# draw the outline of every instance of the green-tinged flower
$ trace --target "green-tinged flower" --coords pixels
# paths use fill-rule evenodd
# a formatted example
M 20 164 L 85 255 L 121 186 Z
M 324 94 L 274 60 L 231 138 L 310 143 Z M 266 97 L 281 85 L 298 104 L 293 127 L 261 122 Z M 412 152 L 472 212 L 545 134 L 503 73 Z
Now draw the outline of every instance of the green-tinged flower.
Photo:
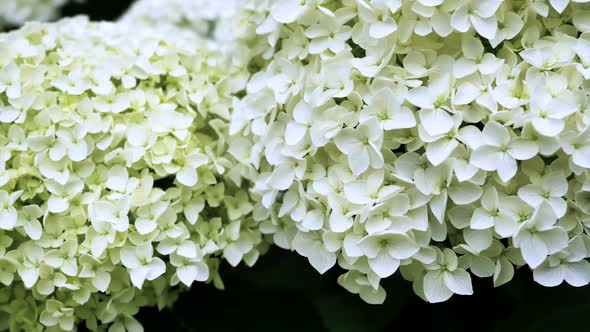
M 229 118 L 237 93 L 245 88 L 246 68 L 218 51 L 214 42 L 201 39 L 197 34 L 169 26 L 155 31 L 137 28 L 131 23 L 91 23 L 85 18 L 79 17 L 48 24 L 34 23 L 0 36 L 0 192 L 0 283 L 19 291 L 7 294 L 10 305 L 0 305 L 0 318 L 9 317 L 0 329 L 51 330 L 72 330 L 81 322 L 93 330 L 143 330 L 133 317 L 141 307 L 148 305 L 170 306 L 179 292 L 170 288 L 180 282 L 187 286 L 196 281 L 223 285 L 218 270 L 221 258 L 235 266 L 242 262 L 251 266 L 268 247 L 260 232 L 260 222 L 253 219 L 253 199 L 248 190 L 250 182 L 239 170 L 241 166 L 228 151 Z
M 400 270 L 404 278 L 413 281 L 415 293 L 430 302 L 445 301 L 454 294 L 472 294 L 470 272 L 481 277 L 491 277 L 496 287 L 512 280 L 515 266 L 529 265 L 539 283 L 554 286 L 564 281 L 580 287 L 590 281 L 586 259 L 590 255 L 578 246 L 588 242 L 588 170 L 590 166 L 589 70 L 590 51 L 587 1 L 418 0 L 414 1 L 381 0 L 307 1 L 249 0 L 239 6 L 236 17 L 222 21 L 232 49 L 249 49 L 241 54 L 253 72 L 242 97 L 235 101 L 229 125 L 229 152 L 238 158 L 253 184 L 254 214 L 265 219 L 264 227 L 279 247 L 295 250 L 322 274 L 336 264 L 348 271 L 337 282 L 369 303 L 383 303 L 385 295 L 379 281 Z

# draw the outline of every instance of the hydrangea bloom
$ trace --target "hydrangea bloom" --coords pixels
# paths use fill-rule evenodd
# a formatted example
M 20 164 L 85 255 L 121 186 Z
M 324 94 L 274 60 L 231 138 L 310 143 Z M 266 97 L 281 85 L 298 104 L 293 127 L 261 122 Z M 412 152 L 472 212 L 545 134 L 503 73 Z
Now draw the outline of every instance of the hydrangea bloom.
M 81 321 L 91 330 L 139 331 L 142 326 L 132 317 L 142 305 L 168 306 L 174 300 L 180 287 L 170 288 L 178 284 L 189 286 L 196 281 L 211 281 L 218 287 L 223 287 L 217 268 L 222 258 L 234 266 L 242 261 L 251 266 L 268 246 L 261 233 L 258 215 L 243 176 L 251 169 L 240 164 L 226 151 L 230 112 L 236 93 L 244 89 L 247 77 L 244 68 L 234 65 L 208 42 L 191 33 L 171 28 L 152 30 L 122 23 L 90 23 L 81 17 L 50 24 L 32 23 L 12 32 L 0 35 L 0 241 L 0 318 L 0 330 L 71 330 Z
M 89 329 L 141 330 L 133 316 L 142 305 L 168 306 L 178 294 L 169 286 L 207 280 L 222 288 L 217 268 L 222 258 L 232 265 L 253 264 L 270 243 L 299 252 L 322 274 L 336 264 L 347 270 L 337 282 L 369 303 L 383 303 L 386 294 L 379 282 L 399 271 L 421 297 L 433 303 L 472 293 L 471 276 L 490 277 L 496 287 L 511 280 L 516 267 L 529 267 L 536 282 L 549 287 L 565 282 L 578 287 L 589 283 L 590 226 L 590 4 L 585 1 L 418 0 L 414 1 L 376 0 L 249 0 L 237 3 L 227 13 L 196 0 L 167 4 L 146 0 L 139 2 L 120 24 L 94 24 L 80 18 L 47 25 L 31 24 L 0 39 L 0 282 L 11 287 L 0 287 L 0 329 L 72 329 L 83 320 Z
M 491 277 L 496 287 L 511 280 L 515 267 L 529 266 L 537 282 L 551 287 L 564 281 L 576 287 L 590 283 L 588 222 L 590 218 L 590 84 L 590 6 L 586 1 L 440 1 L 325 0 L 299 1 L 246 0 L 236 17 L 225 23 L 239 43 L 248 47 L 250 66 L 256 69 L 247 86 L 245 96 L 236 103 L 229 127 L 231 153 L 248 167 L 255 167 L 253 193 L 257 198 L 265 232 L 272 232 L 275 244 L 301 253 L 321 274 L 337 264 L 348 271 L 337 282 L 369 303 L 382 303 L 386 296 L 380 281 L 398 271 L 412 283 L 416 293 L 429 302 L 441 302 L 456 294 L 472 294 L 471 275 Z
M 203 0 L 169 0 L 165 1 L 157 0 L 140 0 L 135 2 L 127 12 L 120 20 L 124 22 L 129 22 L 133 24 L 144 23 L 151 25 L 171 25 L 175 27 L 195 32 L 202 36 L 214 36 L 216 29 L 216 23 L 220 20 L 226 20 L 236 15 L 238 1 L 234 0 L 215 1 Z
M 65 4 L 68 0 L 4 0 L 0 9 L 0 27 L 8 25 L 15 26 L 19 26 L 29 21 L 48 21 L 56 18 L 58 13 L 59 8 Z

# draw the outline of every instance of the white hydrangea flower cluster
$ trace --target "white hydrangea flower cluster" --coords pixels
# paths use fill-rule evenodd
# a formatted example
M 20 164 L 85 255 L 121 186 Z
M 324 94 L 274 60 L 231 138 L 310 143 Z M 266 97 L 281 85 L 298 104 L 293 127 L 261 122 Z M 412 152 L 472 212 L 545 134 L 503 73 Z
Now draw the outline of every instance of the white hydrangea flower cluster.
M 48 21 L 56 18 L 58 13 L 58 9 L 65 4 L 68 0 L 2 0 L 2 3 L 0 7 L 0 27 L 8 25 L 15 26 L 19 26 L 29 21 Z
M 204 37 L 211 37 L 215 34 L 216 24 L 219 20 L 226 20 L 237 15 L 238 1 L 234 0 L 215 1 L 205 0 L 169 0 L 165 1 L 159 0 L 139 0 L 133 4 L 127 12 L 120 20 L 124 22 L 131 22 L 134 24 L 144 23 L 152 25 L 169 25 L 195 32 Z
M 240 165 L 226 152 L 230 113 L 235 94 L 244 90 L 248 75 L 215 50 L 215 46 L 187 31 L 168 29 L 148 30 L 121 23 L 89 23 L 86 18 L 79 17 L 50 24 L 32 23 L 12 32 L 0 35 L 0 288 L 0 330 L 71 330 L 84 321 L 89 330 L 140 331 L 142 326 L 132 317 L 143 305 L 167 306 L 174 300 L 180 285 L 190 286 L 194 281 L 211 281 L 218 287 L 223 287 L 217 268 L 223 258 L 233 267 L 242 261 L 251 266 L 269 245 L 260 232 L 258 219 L 243 176 L 248 168 Z
M 550 287 L 565 282 L 578 287 L 590 282 L 590 239 L 588 235 L 590 224 L 590 5 L 587 1 L 416 0 L 412 1 L 389 0 L 251 0 L 245 2 L 239 16 L 226 23 L 253 53 L 249 67 L 257 69 L 247 85 L 245 97 L 235 104 L 230 123 L 230 154 L 258 171 L 253 191 L 266 213 L 259 216 L 265 232 L 273 233 L 274 243 L 304 255 L 321 274 L 337 264 L 348 271 L 337 282 L 369 303 L 383 303 L 386 294 L 379 282 L 400 270 L 419 296 L 430 302 L 446 301 L 454 294 L 472 294 L 471 275 L 491 278 L 497 287 L 512 279 L 515 267 L 529 266 L 537 282 Z

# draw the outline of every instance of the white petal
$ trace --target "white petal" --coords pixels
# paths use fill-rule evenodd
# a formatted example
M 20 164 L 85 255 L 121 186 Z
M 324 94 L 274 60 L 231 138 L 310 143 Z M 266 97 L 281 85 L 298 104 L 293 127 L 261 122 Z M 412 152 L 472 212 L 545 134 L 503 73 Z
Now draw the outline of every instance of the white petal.
M 189 266 L 185 266 L 177 268 L 176 273 L 177 276 L 180 281 L 187 286 L 191 286 L 191 285 L 195 280 L 197 273 L 197 269 L 196 267 L 192 265 L 187 265 Z
M 490 216 L 489 212 L 481 208 L 477 208 L 473 213 L 473 216 L 471 216 L 471 222 L 470 224 L 472 229 L 485 229 L 494 226 L 494 217 Z
M 552 6 L 557 12 L 561 14 L 565 9 L 569 3 L 571 1 L 569 0 L 550 0 L 550 2 Z
M 474 213 L 473 207 L 467 206 L 455 206 L 449 210 L 448 215 L 449 220 L 454 227 L 458 229 L 463 229 L 470 225 L 472 217 Z
M 301 224 L 305 229 L 310 230 L 318 230 L 322 228 L 323 227 L 324 219 L 324 215 L 322 211 L 318 210 L 314 210 L 307 212 L 307 213 L 301 222 Z
M 204 200 L 201 198 L 197 198 L 188 202 L 185 206 L 183 211 L 184 215 L 188 222 L 192 225 L 194 225 L 198 219 L 200 212 L 203 210 L 204 206 Z
M 386 230 L 390 227 L 392 223 L 390 219 L 389 218 L 385 218 L 382 216 L 370 216 L 365 223 L 364 227 L 368 234 L 373 234 L 379 232 L 385 231 Z
M 271 8 L 270 13 L 272 17 L 278 22 L 285 24 L 295 22 L 300 15 L 304 12 L 306 7 L 301 5 L 299 1 L 281 1 L 274 4 Z
M 587 285 L 590 281 L 590 263 L 585 260 L 581 260 L 581 261 L 568 264 L 564 266 L 565 272 L 565 281 L 572 286 L 579 287 Z
M 386 130 L 412 128 L 416 126 L 416 119 L 412 110 L 405 106 L 401 106 L 399 110 L 393 112 L 391 119 L 383 122 L 383 128 Z
M 196 168 L 190 166 L 186 166 L 179 170 L 176 174 L 176 180 L 181 184 L 186 186 L 191 187 L 197 184 L 198 178 L 198 174 Z
M 467 36 L 463 36 L 462 43 L 461 43 L 463 55 L 469 59 L 479 59 L 483 56 L 484 48 L 482 42 L 478 38 Z
M 385 22 L 377 22 L 370 25 L 369 34 L 372 38 L 378 39 L 383 38 L 387 36 L 396 31 L 398 27 L 397 26 L 396 22 L 392 19 Z
M 362 148 L 357 155 L 352 153 L 348 155 L 348 163 L 350 168 L 354 175 L 359 175 L 368 169 L 370 163 L 370 159 L 369 152 L 366 148 Z
M 514 273 L 514 268 L 510 261 L 506 257 L 502 256 L 497 260 L 496 266 L 493 277 L 494 287 L 498 287 L 508 282 L 513 279 Z
M 34 240 L 38 240 L 41 238 L 42 232 L 42 228 L 41 223 L 37 220 L 31 220 L 24 224 L 24 229 L 27 234 L 30 238 Z M 4 229 L 1 223 L 0 224 L 0 228 Z M 0 220 L 2 217 L 0 213 L 0 215 Z
M 223 257 L 227 260 L 230 265 L 234 267 L 238 265 L 242 259 L 243 257 L 243 253 L 238 246 L 234 243 L 232 243 L 224 248 L 223 253 Z
M 49 156 L 52 161 L 58 161 L 62 159 L 65 155 L 66 151 L 66 147 L 62 143 L 58 143 L 49 149 Z
M 360 143 L 356 133 L 354 129 L 350 128 L 342 129 L 334 139 L 334 143 L 335 143 L 339 150 L 345 154 L 349 154 L 358 151 L 362 146 Z
M 100 257 L 104 251 L 105 251 L 109 244 L 105 236 L 96 236 L 92 239 L 90 248 L 92 255 L 96 257 Z
M 409 237 L 405 235 L 397 234 L 391 234 L 390 242 L 387 248 L 388 254 L 392 257 L 400 260 L 410 258 L 420 250 L 420 247 Z
M 22 280 L 24 284 L 25 288 L 30 288 L 34 286 L 37 281 L 39 277 L 39 273 L 37 269 L 33 268 L 18 267 L 18 273 Z
M 197 256 L 198 251 L 197 246 L 194 242 L 188 241 L 184 242 L 178 246 L 177 250 L 177 254 L 183 257 L 190 258 L 196 258 Z
M 527 160 L 532 158 L 539 153 L 539 149 L 537 144 L 531 141 L 526 140 L 524 139 L 518 138 L 511 141 L 508 152 L 514 159 L 519 160 Z
M 435 108 L 433 104 L 436 100 L 437 96 L 435 96 L 427 87 L 420 86 L 409 91 L 408 95 L 406 97 L 409 102 L 418 107 L 425 109 L 430 109 Z
M 478 15 L 482 17 L 491 17 L 498 9 L 502 3 L 504 1 L 500 0 L 479 0 L 473 4 L 475 4 L 474 12 Z
M 495 38 L 497 31 L 497 17 L 493 16 L 486 18 L 482 18 L 476 15 L 470 15 L 470 20 L 475 30 L 483 37 L 487 39 L 491 39 Z
M 543 231 L 552 229 L 557 219 L 557 217 L 551 206 L 546 201 L 542 201 L 536 209 L 533 216 L 531 218 L 530 223 L 534 224 L 537 230 L 543 230 Z
M 74 161 L 81 161 L 85 159 L 88 155 L 88 144 L 83 140 L 75 144 L 73 144 L 69 146 L 68 150 L 68 154 L 71 160 Z
M 536 282 L 544 286 L 549 287 L 553 287 L 558 285 L 562 283 L 564 279 L 565 275 L 564 271 L 563 266 L 559 265 L 554 267 L 550 267 L 548 263 L 544 263 L 539 266 L 533 270 L 533 277 Z
M 391 276 L 396 271 L 399 266 L 400 262 L 396 259 L 391 257 L 386 253 L 382 252 L 373 258 L 368 259 L 368 263 L 371 268 L 379 277 L 384 278 Z
M 472 152 L 470 159 L 470 164 L 480 169 L 487 171 L 492 171 L 496 170 L 498 166 L 497 161 L 502 158 L 502 153 L 498 152 L 497 148 L 489 146 L 483 146 Z
M 451 17 L 450 13 L 438 11 L 437 10 L 431 18 L 431 24 L 433 29 L 439 36 L 444 37 L 448 36 L 453 30 L 451 26 Z
M 560 119 L 542 118 L 536 118 L 532 120 L 533 127 L 541 134 L 548 137 L 554 137 L 558 135 L 562 132 L 565 127 L 565 121 Z
M 497 59 L 494 55 L 490 53 L 485 53 L 487 54 L 484 54 L 480 62 L 479 67 L 479 71 L 484 75 L 491 75 L 496 73 L 501 69 L 504 62 L 505 61 L 501 59 Z
M 166 267 L 165 263 L 159 258 L 155 257 L 148 265 L 149 269 L 148 273 L 146 277 L 147 280 L 153 280 L 165 273 Z
M 106 292 L 111 281 L 111 277 L 110 273 L 103 271 L 98 271 L 97 273 L 96 271 L 96 276 L 91 279 L 92 283 L 95 288 L 102 292 Z
M 496 232 L 503 238 L 512 237 L 516 232 L 518 228 L 518 225 L 516 221 L 509 217 L 504 215 L 500 215 L 494 219 L 494 228 Z
M 501 147 L 507 145 L 510 140 L 510 135 L 508 129 L 504 126 L 497 122 L 493 121 L 489 121 L 484 127 L 483 132 L 482 130 L 484 144 L 493 146 L 497 147 Z
M 460 58 L 455 62 L 453 66 L 453 70 L 455 78 L 462 78 L 472 74 L 477 71 L 477 65 L 475 61 L 473 60 L 462 57 L 463 58 Z
M 137 257 L 136 253 L 136 249 L 131 247 L 125 247 L 120 250 L 120 256 L 122 264 L 126 267 L 132 269 L 137 267 L 141 265 L 138 258 Z
M 436 166 L 444 162 L 453 152 L 459 144 L 456 139 L 444 139 L 444 138 L 431 143 L 427 144 L 426 149 L 426 154 L 429 161 L 435 166 Z
M 389 209 L 389 213 L 393 216 L 403 216 L 410 210 L 411 204 L 408 194 L 400 193 L 387 200 L 387 202 Z
M 544 49 L 532 48 L 522 50 L 519 54 L 523 59 L 524 60 L 533 66 L 537 68 L 541 68 L 545 65 L 546 53 L 547 51 Z
M 506 153 L 502 153 L 497 161 L 497 167 L 498 167 L 497 171 L 500 178 L 503 182 L 507 182 L 515 176 L 517 171 L 517 164 L 515 160 L 511 156 Z
M 419 111 L 419 117 L 422 125 L 427 133 L 431 136 L 435 136 L 444 134 L 448 132 L 453 128 L 454 122 L 451 116 L 447 112 L 439 108 L 434 109 L 423 109 Z
M 0 107 L 0 122 L 5 123 L 10 123 L 14 121 L 18 118 L 21 113 L 20 111 L 11 107 Z
M 567 210 L 567 204 L 565 200 L 561 198 L 549 198 L 548 202 L 551 206 L 555 213 L 558 218 L 560 218 L 564 216 Z
M 470 264 L 470 269 L 473 274 L 481 278 L 493 276 L 495 269 L 495 265 L 493 261 L 489 258 L 485 256 L 472 256 Z
M 588 169 L 590 169 L 590 144 L 579 149 L 574 151 L 572 155 L 572 159 L 573 163 L 581 167 Z
M 443 279 L 443 274 L 439 271 L 429 271 L 425 276 L 423 285 L 424 289 L 424 293 L 426 298 L 428 302 L 434 303 L 443 302 L 449 299 L 453 294 L 453 293 L 446 285 Z
M 467 13 L 467 6 L 462 6 L 455 10 L 451 18 L 451 23 L 450 23 L 453 28 L 460 32 L 466 32 L 470 29 L 469 17 Z
M 480 186 L 470 182 L 465 182 L 457 183 L 453 185 L 449 188 L 448 193 L 451 199 L 455 204 L 460 205 L 470 204 L 470 203 L 474 202 L 480 198 L 483 192 Z
M 197 273 L 194 280 L 202 282 L 208 280 L 210 275 L 209 268 L 207 264 L 203 262 L 196 262 L 198 263 L 194 263 L 194 265 L 197 269 Z
M 469 295 L 473 294 L 470 275 L 464 269 L 458 269 L 452 272 L 448 271 L 443 272 L 444 283 L 449 290 L 456 294 L 465 295 Z
M 487 249 L 491 246 L 493 238 L 492 236 L 492 232 L 490 228 L 481 230 L 478 230 L 466 228 L 463 232 L 464 238 L 466 242 L 471 248 L 477 252 L 481 252 Z
M 348 217 L 336 212 L 332 212 L 330 215 L 329 220 L 329 224 L 332 231 L 340 233 L 340 232 L 344 232 L 351 228 L 353 224 L 353 221 L 351 217 Z
M 359 295 L 361 299 L 370 304 L 381 304 L 385 301 L 386 295 L 385 290 L 380 285 L 376 290 L 372 287 L 362 287 L 360 290 Z
M 136 229 L 139 234 L 144 235 L 148 234 L 155 230 L 158 224 L 155 221 L 147 219 L 136 219 L 135 224 Z
M 349 233 L 344 237 L 343 244 L 343 250 L 346 254 L 347 256 L 352 257 L 359 257 L 363 255 L 362 251 L 361 250 L 358 245 L 358 243 L 361 239 L 361 235 L 360 235 Z
M 547 248 L 548 254 L 553 254 L 567 247 L 568 243 L 568 236 L 566 231 L 560 227 L 555 227 L 549 230 L 537 233 L 537 235 L 544 243 Z
M 293 167 L 288 164 L 281 164 L 274 170 L 272 175 L 269 180 L 269 184 L 273 189 L 280 190 L 285 190 L 289 188 L 293 182 L 295 177 L 295 173 Z
M 293 122 L 289 122 L 286 127 L 285 132 L 285 140 L 286 144 L 291 145 L 295 145 L 301 141 L 307 131 L 307 126 L 303 124 Z
M 125 192 L 127 185 L 129 176 L 128 173 L 127 168 L 120 165 L 115 165 L 109 169 L 107 177 L 106 187 L 109 189 L 114 190 L 121 192 Z
M 455 105 L 464 105 L 468 104 L 472 102 L 481 94 L 481 90 L 473 84 L 467 81 L 458 88 L 453 101 Z
M 446 192 L 443 193 L 435 196 L 430 200 L 430 201 L 429 205 L 433 214 L 438 221 L 439 223 L 443 223 L 446 210 L 447 203 L 448 197 Z
M 545 260 L 547 256 L 547 247 L 541 238 L 538 237 L 529 233 L 530 234 L 525 234 L 523 238 L 520 242 L 520 247 L 522 255 L 525 261 L 531 268 L 535 268 L 541 264 Z
M 541 197 L 541 189 L 534 185 L 530 184 L 522 187 L 518 190 L 518 197 L 524 201 L 531 206 L 536 207 L 540 205 L 543 200 L 543 197 Z
M 17 224 L 18 216 L 16 209 L 12 208 L 4 209 L 0 210 L 0 229 L 9 230 L 13 229 L 16 225 Z
M 321 274 L 325 273 L 328 270 L 335 265 L 336 261 L 336 254 L 328 251 L 322 248 L 321 250 L 314 250 L 312 254 L 308 258 L 311 265 Z
M 370 197 L 371 193 L 367 191 L 373 188 L 368 188 L 368 184 L 364 181 L 352 181 L 344 185 L 344 193 L 347 200 L 354 204 L 368 204 L 374 201 L 374 199 Z
M 48 208 L 49 212 L 55 213 L 59 213 L 63 212 L 67 210 L 69 206 L 69 199 L 60 197 L 53 195 L 47 200 Z
M 138 288 L 141 289 L 149 271 L 145 268 L 144 267 L 140 267 L 140 268 L 130 270 L 129 272 L 130 278 L 132 282 L 133 285 Z
M 455 159 L 453 162 L 453 166 L 454 172 L 457 178 L 460 182 L 466 181 L 473 178 L 476 174 L 478 172 L 478 168 L 473 165 L 470 164 L 466 161 L 462 159 Z

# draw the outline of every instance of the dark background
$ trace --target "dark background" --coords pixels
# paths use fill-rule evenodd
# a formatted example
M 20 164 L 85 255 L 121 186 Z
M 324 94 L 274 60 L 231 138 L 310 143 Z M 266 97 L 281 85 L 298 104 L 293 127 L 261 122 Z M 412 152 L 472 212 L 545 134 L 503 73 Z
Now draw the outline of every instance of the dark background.
M 221 268 L 226 290 L 220 292 L 211 285 L 195 283 L 190 291 L 182 294 L 172 310 L 159 311 L 155 308 L 143 308 L 137 316 L 147 331 L 175 331 L 224 332 L 243 331 L 272 332 L 293 331 L 368 332 L 410 330 L 453 331 L 590 331 L 590 287 L 576 288 L 564 285 L 553 288 L 547 288 L 534 283 L 530 271 L 526 268 L 517 270 L 513 281 L 499 288 L 493 288 L 491 278 L 481 279 L 473 276 L 474 296 L 453 296 L 449 301 L 438 304 L 428 304 L 413 294 L 410 283 L 403 280 L 398 274 L 382 282 L 388 294 L 385 304 L 377 306 L 364 303 L 357 295 L 351 294 L 337 284 L 336 279 L 343 271 L 336 267 L 321 276 L 310 266 L 305 258 L 274 247 L 269 253 L 261 258 L 254 268 L 247 268 L 241 265 L 237 269 L 224 264 Z M 62 12 L 64 16 L 83 14 L 89 15 L 93 20 L 115 20 L 131 3 L 127 0 L 87 0 L 83 4 L 74 3 L 66 5 Z
M 436 304 L 427 304 L 413 293 L 411 284 L 402 279 L 398 273 L 382 282 L 387 292 L 387 299 L 383 305 L 370 305 L 363 302 L 357 295 L 351 294 L 337 284 L 336 279 L 343 271 L 336 267 L 321 276 L 302 256 L 275 247 L 252 268 L 232 268 L 225 264 L 221 272 L 226 287 L 225 291 L 216 290 L 210 285 L 195 283 L 189 292 L 182 294 L 172 310 L 158 311 L 154 308 L 143 308 L 138 317 L 148 331 L 160 331 L 163 322 L 167 331 L 255 331 L 259 332 L 284 331 L 377 332 L 384 331 L 472 331 L 476 332 L 493 331 L 589 331 L 590 287 L 575 288 L 565 284 L 554 288 L 547 288 L 537 284 L 532 279 L 532 274 L 525 268 L 516 271 L 514 281 L 494 289 L 491 278 L 482 279 L 473 276 L 474 296 L 454 296 L 447 302 Z
M 131 0 L 83 0 L 83 2 L 77 2 L 70 0 L 62 9 L 62 16 L 71 16 L 79 14 L 87 15 L 93 20 L 114 20 L 124 13 L 133 1 Z M 224 1 L 222 0 L 211 0 L 214 1 Z M 164 2 L 165 0 L 160 0 Z

